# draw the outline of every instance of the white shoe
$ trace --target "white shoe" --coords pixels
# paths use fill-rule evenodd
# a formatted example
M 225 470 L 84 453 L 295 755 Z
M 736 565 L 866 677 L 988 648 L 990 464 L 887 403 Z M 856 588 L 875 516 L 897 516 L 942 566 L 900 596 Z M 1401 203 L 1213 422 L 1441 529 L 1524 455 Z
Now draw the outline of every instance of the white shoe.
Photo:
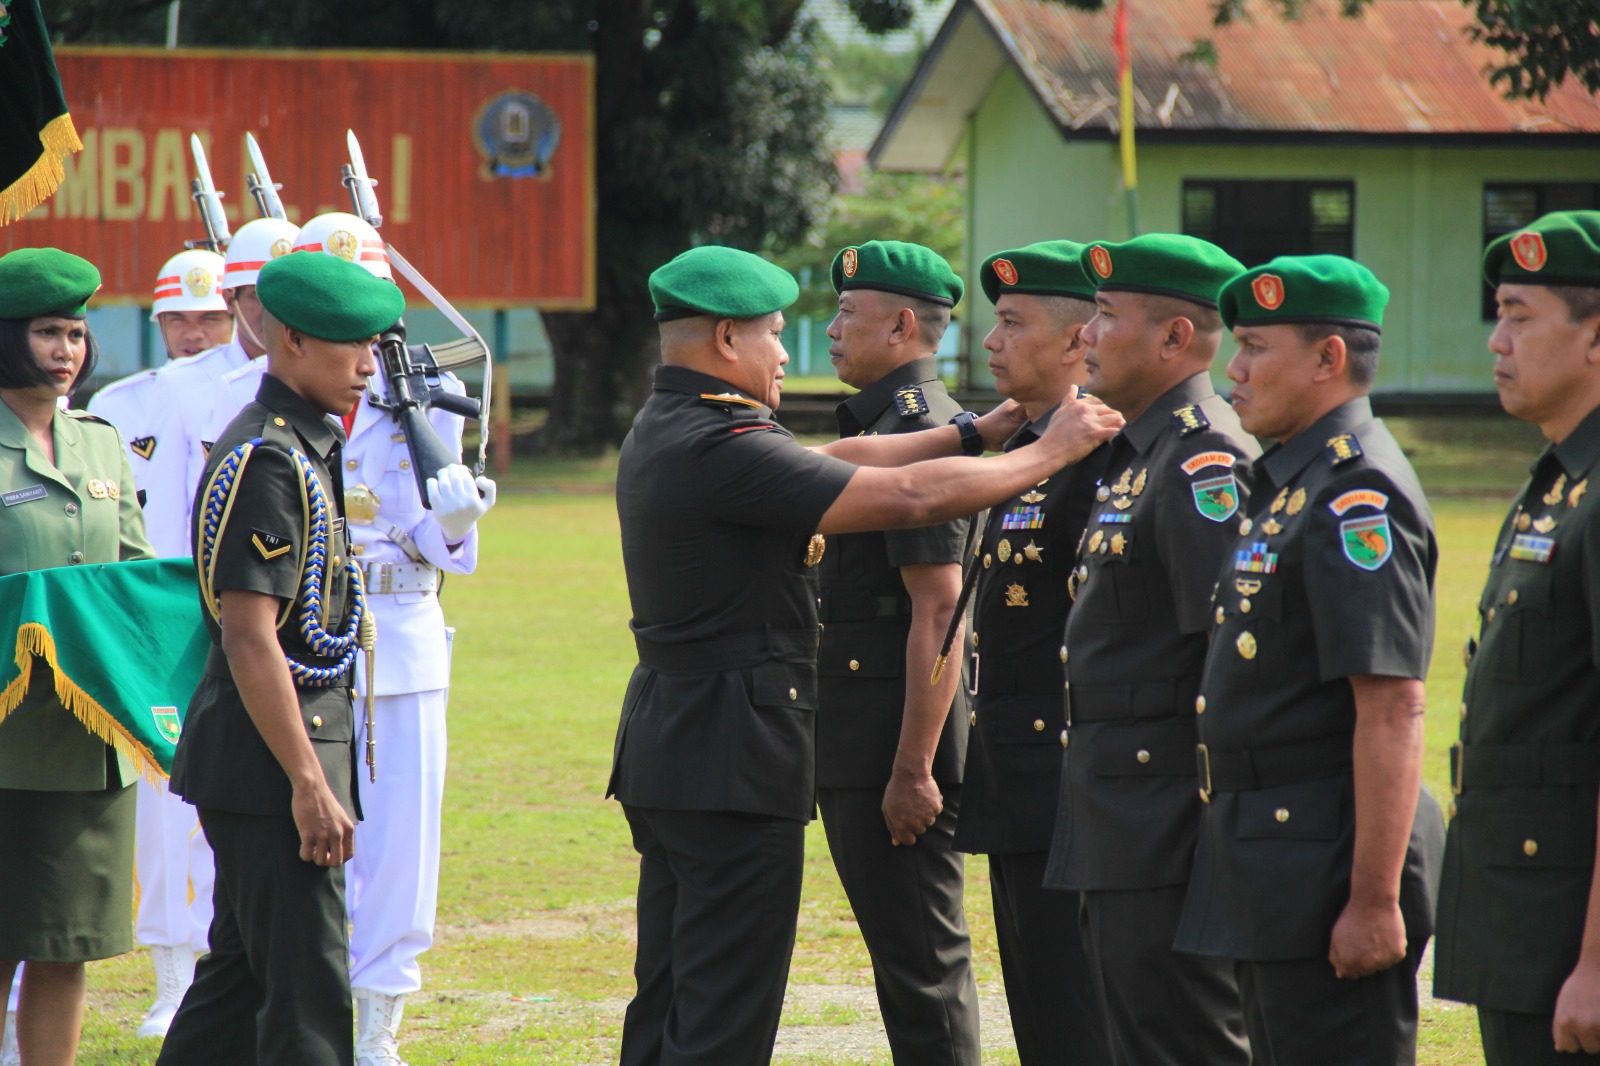
M 398 1050 L 398 1030 L 402 1019 L 405 996 L 401 995 L 388 995 L 357 988 L 354 992 L 358 1016 L 358 1025 L 355 1066 L 407 1066 L 400 1057 Z
M 135 1034 L 140 1037 L 165 1037 L 175 1014 L 193 980 L 196 958 L 195 952 L 186 945 L 175 947 L 152 946 L 151 953 L 157 981 L 157 997 Z
M 15 1012 L 7 1013 L 2 1037 L 0 1037 L 0 1066 L 21 1066 L 21 1059 L 17 1038 Z

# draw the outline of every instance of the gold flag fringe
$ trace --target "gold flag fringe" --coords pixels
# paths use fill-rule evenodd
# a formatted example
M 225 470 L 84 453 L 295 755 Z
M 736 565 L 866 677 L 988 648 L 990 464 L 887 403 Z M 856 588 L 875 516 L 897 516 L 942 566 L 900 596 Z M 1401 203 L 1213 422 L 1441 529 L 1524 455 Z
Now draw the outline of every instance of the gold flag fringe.
M 63 160 L 67 154 L 84 150 L 70 115 L 64 113 L 50 121 L 38 134 L 43 151 L 35 163 L 11 186 L 0 191 L 0 227 L 25 216 L 56 192 L 65 175 Z
M 18 629 L 15 660 L 22 673 L 0 693 L 0 723 L 19 706 L 27 694 L 32 672 L 31 658 L 36 655 L 46 660 L 55 676 L 55 692 L 61 703 L 90 731 L 131 761 L 152 785 L 159 785 L 167 776 L 152 752 L 131 734 L 91 696 L 68 677 L 59 666 L 55 644 L 48 630 L 39 623 L 25 623 Z

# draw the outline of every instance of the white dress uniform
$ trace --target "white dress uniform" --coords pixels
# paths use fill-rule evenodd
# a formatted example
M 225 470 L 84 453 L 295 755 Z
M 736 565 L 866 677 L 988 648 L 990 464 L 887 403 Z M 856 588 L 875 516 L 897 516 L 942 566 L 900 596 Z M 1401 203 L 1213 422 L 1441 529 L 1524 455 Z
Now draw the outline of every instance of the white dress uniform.
M 363 398 L 343 452 L 346 500 L 363 484 L 378 498 L 375 520 L 368 522 L 349 504 L 345 508 L 355 556 L 366 577 L 366 601 L 377 623 L 375 732 L 377 780 L 360 779 L 363 820 L 357 825 L 355 856 L 347 867 L 347 907 L 351 917 L 351 984 L 358 997 L 375 1001 L 380 1026 L 392 1007 L 393 1028 L 398 1027 L 399 999 L 422 987 L 418 957 L 432 945 L 439 873 L 441 811 L 447 752 L 446 713 L 451 641 L 438 598 L 440 574 L 469 574 L 477 567 L 478 534 L 475 529 L 453 549 L 421 498 L 405 443 L 393 418 Z M 259 362 L 223 377 L 214 416 L 224 420 L 254 397 L 264 368 Z M 364 758 L 366 735 L 364 701 L 368 683 L 363 658 L 357 657 L 356 706 L 358 758 Z M 437 433 L 459 451 L 464 420 L 434 409 L 428 415 Z M 445 375 L 446 387 L 459 394 L 466 390 L 453 376 Z M 381 395 L 382 376 L 371 379 Z

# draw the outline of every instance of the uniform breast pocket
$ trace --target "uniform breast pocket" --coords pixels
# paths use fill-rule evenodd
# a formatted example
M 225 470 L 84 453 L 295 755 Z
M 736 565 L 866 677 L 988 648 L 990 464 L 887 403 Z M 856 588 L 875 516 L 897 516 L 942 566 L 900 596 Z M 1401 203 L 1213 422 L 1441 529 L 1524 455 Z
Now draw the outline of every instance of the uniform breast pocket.
M 1535 564 L 1512 562 L 1513 570 L 1492 600 L 1487 598 L 1479 604 L 1485 623 L 1480 654 L 1486 656 L 1483 666 L 1493 678 L 1513 681 L 1542 676 L 1551 666 L 1549 650 L 1556 635 L 1551 606 L 1551 577 L 1546 567 Z
M 809 711 L 816 710 L 817 676 L 816 667 L 809 663 L 792 663 L 769 661 L 751 667 L 752 703 L 758 707 L 776 707 Z
M 1125 542 L 1114 539 L 1123 536 L 1119 531 L 1106 544 L 1115 545 L 1099 555 L 1098 562 L 1093 565 L 1088 581 L 1098 583 L 1098 587 L 1088 597 L 1080 590 L 1078 610 L 1086 610 L 1094 617 L 1121 623 L 1138 622 L 1147 615 L 1148 599 L 1136 549 L 1130 537 Z
M 1259 681 L 1274 681 L 1302 675 L 1306 669 L 1304 636 L 1284 624 L 1284 584 L 1271 577 L 1262 580 L 1245 579 L 1241 587 L 1237 579 L 1225 586 L 1218 603 L 1227 614 L 1237 616 L 1242 627 L 1232 638 L 1231 653 L 1244 663 L 1244 673 Z

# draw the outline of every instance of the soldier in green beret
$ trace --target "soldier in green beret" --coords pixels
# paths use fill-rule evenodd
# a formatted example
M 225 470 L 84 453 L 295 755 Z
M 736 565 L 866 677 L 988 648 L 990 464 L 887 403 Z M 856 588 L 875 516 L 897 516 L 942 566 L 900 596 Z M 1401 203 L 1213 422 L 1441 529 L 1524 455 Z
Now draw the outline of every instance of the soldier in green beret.
M 1443 844 L 1443 814 L 1422 785 L 1424 686 L 1434 631 L 1433 579 L 1439 554 L 1430 510 L 1411 466 L 1367 399 L 1376 373 L 1387 288 L 1365 267 L 1339 255 L 1277 258 L 1232 279 L 1218 293 L 1220 314 L 1239 346 L 1228 368 L 1234 406 L 1246 431 L 1277 442 L 1252 468 L 1251 508 L 1242 514 L 1216 585 L 1203 683 L 1196 702 L 1201 819 L 1199 843 L 1175 947 L 1184 952 L 1227 960 L 1238 977 L 1256 1063 L 1415 1063 L 1417 1030 L 1416 972 L 1433 927 L 1431 897 Z
M 137 768 L 84 726 L 57 694 L 55 671 L 36 653 L 8 692 L 0 692 L 0 1022 L 18 962 L 25 961 L 16 1032 L 28 1063 L 71 1063 L 76 1057 L 85 1005 L 85 963 L 132 951 L 133 867 Z M 28 248 L 0 256 L 0 576 L 45 568 L 153 558 L 122 440 L 110 423 L 59 404 L 93 373 L 97 351 L 84 317 L 88 300 L 101 285 L 97 268 L 80 257 L 54 248 Z M 17 633 L 0 634 L 8 658 L 15 652 Z
M 818 567 L 820 640 L 817 724 L 817 800 L 834 864 L 873 962 L 880 1008 L 892 1053 L 898 1062 L 979 1063 L 978 1004 L 963 906 L 964 862 L 950 845 L 960 803 L 967 700 L 959 670 L 946 672 L 936 686 L 927 684 L 960 589 L 970 516 L 937 525 L 831 536 Z M 872 241 L 840 250 L 831 269 L 839 310 L 827 329 L 830 356 L 841 381 L 858 390 L 836 410 L 840 437 L 908 433 L 946 425 L 961 411 L 938 376 L 936 352 L 965 287 L 944 259 L 926 246 L 895 241 Z
M 352 855 L 355 818 L 359 818 L 350 681 L 365 608 L 341 509 L 343 428 L 326 416 L 348 412 L 377 368 L 372 342 L 402 314 L 404 299 L 397 287 L 338 257 L 300 252 L 263 266 L 256 289 L 263 307 L 268 367 L 256 397 L 228 426 L 211 449 L 194 508 L 194 551 L 211 651 L 204 676 L 192 699 L 174 758 L 171 791 L 193 805 L 215 856 L 214 914 L 208 944 L 163 1044 L 159 1066 L 249 1062 L 270 1066 L 350 1066 L 354 1058 L 343 865 Z
M 1596 868 L 1596 812 L 1600 765 L 1600 504 L 1587 484 L 1600 462 L 1600 211 L 1555 212 L 1490 244 L 1484 259 L 1485 278 L 1495 286 L 1499 320 L 1489 340 L 1496 386 L 1505 411 L 1537 426 L 1549 442 L 1500 529 L 1480 605 L 1479 635 L 1467 643 L 1468 669 L 1460 712 L 1460 740 L 1452 750 L 1453 804 L 1439 905 L 1434 994 L 1476 1004 L 1489 1066 L 1525 1066 L 1569 1062 L 1568 1053 L 1600 1054 L 1600 891 Z
M 1096 286 L 1097 314 L 1084 330 L 1089 391 L 1124 414 L 1129 422 L 1113 441 L 1077 557 L 1062 655 L 1067 671 L 1061 800 L 1045 884 L 1082 894 L 1086 953 L 1105 993 L 1108 1034 L 1116 1062 L 1140 1066 L 1249 1063 L 1250 1055 L 1233 968 L 1218 960 L 1177 953 L 1173 948 L 1199 822 L 1194 782 L 1195 716 L 1215 577 L 1232 546 L 1236 517 L 1246 499 L 1239 475 L 1260 449 L 1210 383 L 1209 370 L 1223 334 L 1215 293 L 1244 267 L 1215 245 L 1185 235 L 1149 234 L 1121 244 L 1091 243 L 1080 257 L 1084 273 Z
M 1060 788 L 1061 760 L 1057 736 L 1065 669 L 1059 643 L 1070 607 L 1075 554 L 1109 448 L 1103 447 L 991 509 L 970 565 L 978 567 L 973 605 L 972 678 L 975 695 L 955 848 L 987 855 L 998 947 L 1016 1048 L 1022 1066 L 1097 1066 L 1110 1062 L 1101 1010 L 1078 927 L 1079 896 L 1042 887 Z M 993 254 L 981 267 L 981 287 L 995 308 L 996 324 L 984 340 L 997 391 L 1022 405 L 1028 419 L 1004 445 L 1006 451 L 1031 446 L 1045 432 L 1069 391 L 1087 382 L 1082 329 L 1095 314 L 1094 289 L 1079 265 L 1084 245 L 1055 239 Z
M 1036 446 L 991 459 L 970 458 L 1008 438 L 1018 423 L 1009 409 L 916 433 L 854 436 L 814 449 L 803 448 L 774 419 L 783 379 L 782 313 L 799 291 L 789 273 L 750 253 L 710 246 L 687 251 L 651 275 L 664 366 L 621 451 L 616 492 L 638 663 L 624 696 L 608 793 L 620 799 L 639 855 L 637 992 L 624 1021 L 621 1063 L 761 1064 L 771 1060 L 793 945 L 803 865 L 804 826 L 814 811 L 818 617 L 810 570 L 829 552 L 822 535 L 930 525 L 966 516 L 1022 490 L 1092 450 L 1119 427 L 1121 418 L 1098 402 L 1070 397 Z

